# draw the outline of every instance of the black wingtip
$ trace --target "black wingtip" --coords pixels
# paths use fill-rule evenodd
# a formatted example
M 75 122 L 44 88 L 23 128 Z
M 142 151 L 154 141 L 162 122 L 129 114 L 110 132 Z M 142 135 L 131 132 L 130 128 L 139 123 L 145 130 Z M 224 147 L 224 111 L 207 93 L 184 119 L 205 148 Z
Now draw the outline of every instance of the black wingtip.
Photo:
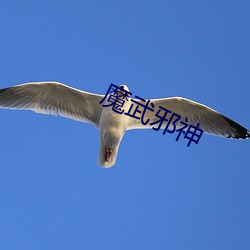
M 235 131 L 229 135 L 228 138 L 241 139 L 245 139 L 250 138 L 250 131 L 245 128 L 239 124 L 232 120 L 224 116 L 223 116 L 225 120 L 229 123 L 229 126 Z
M 2 88 L 4 89 L 0 89 L 0 94 L 6 91 L 8 88 Z
M 250 138 L 250 131 L 247 131 L 246 139 L 249 138 Z

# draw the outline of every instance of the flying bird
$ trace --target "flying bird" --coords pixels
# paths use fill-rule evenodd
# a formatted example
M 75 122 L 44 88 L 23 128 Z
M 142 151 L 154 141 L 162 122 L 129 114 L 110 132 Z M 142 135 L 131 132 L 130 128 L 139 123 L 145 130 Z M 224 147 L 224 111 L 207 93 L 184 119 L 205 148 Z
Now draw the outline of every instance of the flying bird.
M 106 96 L 87 92 L 76 89 L 58 82 L 33 82 L 18 85 L 8 88 L 0 89 L 0 107 L 8 109 L 29 110 L 44 114 L 58 115 L 75 120 L 92 124 L 100 130 L 100 147 L 99 151 L 98 164 L 106 168 L 110 168 L 115 164 L 120 143 L 126 131 L 134 129 L 147 129 L 151 128 L 150 123 L 142 124 L 142 121 L 133 117 L 115 112 L 109 104 L 107 98 L 100 104 Z M 179 115 L 182 118 L 175 124 L 178 129 L 181 125 L 181 121 L 185 122 L 186 117 L 189 124 L 195 125 L 200 124 L 200 129 L 209 134 L 229 138 L 242 139 L 246 139 L 250 137 L 250 131 L 232 120 L 203 104 L 181 97 L 169 97 L 171 98 L 154 99 L 150 99 L 150 103 L 157 111 L 161 107 Z M 144 114 L 144 120 L 150 120 L 151 124 L 156 123 L 159 119 L 149 109 Z M 123 110 L 128 113 L 132 98 L 128 97 L 123 106 Z M 122 94 L 129 92 L 128 86 L 122 84 L 119 88 L 119 93 Z M 138 103 L 144 105 L 143 100 L 136 99 Z M 165 119 L 162 124 L 162 128 L 168 124 Z

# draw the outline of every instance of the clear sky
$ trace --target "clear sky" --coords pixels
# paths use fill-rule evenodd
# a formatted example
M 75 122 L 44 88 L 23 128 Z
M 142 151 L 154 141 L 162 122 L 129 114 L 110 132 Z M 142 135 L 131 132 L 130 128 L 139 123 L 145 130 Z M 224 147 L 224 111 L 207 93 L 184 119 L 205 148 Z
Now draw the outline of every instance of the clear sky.
M 97 165 L 99 142 L 98 130 L 90 125 L 63 118 L 38 114 L 28 111 L 0 110 L 1 131 L 0 152 L 0 249 L 10 250 L 23 249 L 27 250 L 58 249 L 126 249 L 193 250 L 250 249 L 250 141 L 236 140 L 203 135 L 198 145 L 192 144 L 188 149 L 186 140 L 182 139 L 176 142 L 174 136 L 151 130 L 136 130 L 127 132 L 121 144 L 116 166 L 110 169 L 103 169 Z M 0 88 L 32 81 L 58 81 L 89 92 L 105 94 L 111 82 L 117 85 L 125 82 L 133 93 L 143 98 L 154 98 L 181 96 L 206 104 L 250 129 L 249 95 L 250 91 L 250 17 L 250 0 L 169 1 L 92 1 L 14 0 L 0 2 Z

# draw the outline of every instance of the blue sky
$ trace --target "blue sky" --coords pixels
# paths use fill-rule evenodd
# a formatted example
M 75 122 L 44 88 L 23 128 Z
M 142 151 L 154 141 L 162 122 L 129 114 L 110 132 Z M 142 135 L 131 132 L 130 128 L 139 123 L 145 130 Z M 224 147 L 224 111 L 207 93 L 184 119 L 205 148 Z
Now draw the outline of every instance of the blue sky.
M 77 249 L 186 249 L 228 249 L 250 249 L 250 168 L 249 159 L 250 141 L 233 140 L 203 135 L 198 145 L 193 144 L 188 148 L 184 139 L 176 142 L 174 136 L 151 130 L 127 132 L 120 147 L 117 163 L 112 169 L 103 169 L 97 165 L 99 142 L 98 130 L 90 125 L 58 117 L 42 115 L 26 111 L 0 110 L 1 127 L 0 154 L 0 248 L 5 250 L 20 249 Z M 250 31 L 250 2 L 241 0 L 181 1 L 25 1 L 12 0 L 0 2 L 0 88 L 32 81 L 58 81 L 89 92 L 105 94 L 111 82 L 115 84 L 127 83 L 132 93 L 144 98 L 157 98 L 173 96 L 182 96 L 204 103 L 250 129 L 249 97 L 250 87 L 250 48 L 249 43 Z

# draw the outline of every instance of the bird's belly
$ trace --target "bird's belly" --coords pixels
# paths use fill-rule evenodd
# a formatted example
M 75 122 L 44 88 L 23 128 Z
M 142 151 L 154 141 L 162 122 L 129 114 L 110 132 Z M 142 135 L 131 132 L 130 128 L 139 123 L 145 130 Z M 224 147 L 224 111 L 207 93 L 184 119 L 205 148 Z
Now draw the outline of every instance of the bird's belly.
M 102 135 L 104 141 L 113 141 L 120 140 L 120 139 L 124 134 L 128 125 L 129 119 L 129 117 L 123 114 L 116 113 L 116 112 L 111 109 L 113 108 L 106 107 L 108 108 L 103 108 L 103 110 L 101 116 L 99 125 L 100 131 L 101 137 Z
M 107 128 L 113 129 L 118 128 L 116 129 L 126 128 L 128 124 L 129 118 L 129 117 L 123 114 L 120 114 L 112 110 L 112 108 L 108 107 L 105 108 L 104 107 L 101 115 L 100 120 L 99 126 L 100 124 L 100 130 L 102 127 Z

